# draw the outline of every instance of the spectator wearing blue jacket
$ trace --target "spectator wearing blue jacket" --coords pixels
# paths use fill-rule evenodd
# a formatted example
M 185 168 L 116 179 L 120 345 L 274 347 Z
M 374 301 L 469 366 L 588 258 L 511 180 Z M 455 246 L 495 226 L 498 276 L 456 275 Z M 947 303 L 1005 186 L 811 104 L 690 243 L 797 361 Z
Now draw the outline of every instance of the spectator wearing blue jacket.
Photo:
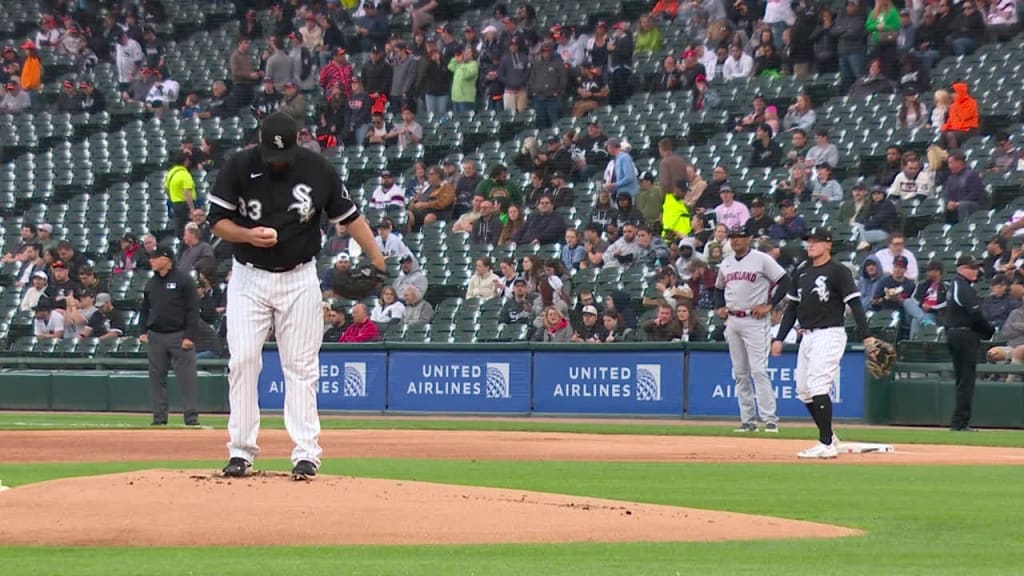
M 950 174 L 944 185 L 944 198 L 946 205 L 946 223 L 955 223 L 965 221 L 971 214 L 980 209 L 985 199 L 985 188 L 980 176 L 971 168 L 966 165 L 964 153 L 960 150 L 954 150 L 949 153 L 947 161 Z
M 614 158 L 614 168 L 611 181 L 605 183 L 603 188 L 615 196 L 625 193 L 634 198 L 639 192 L 639 182 L 636 168 L 632 157 L 621 148 L 618 138 L 609 138 L 606 143 L 606 148 L 610 156 Z
M 801 216 L 796 213 L 796 209 L 791 199 L 784 199 L 781 204 L 781 215 L 776 218 L 776 222 L 769 231 L 770 238 L 780 240 L 798 240 L 802 239 L 807 229 L 806 221 Z
M 560 253 L 560 258 L 568 271 L 578 267 L 579 262 L 583 260 L 586 254 L 584 247 L 579 241 L 579 232 L 574 228 L 568 228 L 565 232 L 565 243 L 562 247 Z

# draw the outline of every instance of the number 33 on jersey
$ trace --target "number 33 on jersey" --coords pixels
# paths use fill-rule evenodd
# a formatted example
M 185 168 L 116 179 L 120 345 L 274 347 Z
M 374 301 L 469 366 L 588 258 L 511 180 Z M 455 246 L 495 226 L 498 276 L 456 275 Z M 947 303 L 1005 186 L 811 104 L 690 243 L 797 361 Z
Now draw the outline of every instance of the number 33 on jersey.
M 299 219 L 300 223 L 305 223 L 310 221 L 316 213 L 312 197 L 312 187 L 301 183 L 295 185 L 292 189 L 292 196 L 295 200 L 288 207 L 288 211 L 294 211 Z M 259 221 L 263 214 L 263 203 L 258 200 L 248 200 L 239 196 L 238 203 L 238 213 L 255 222 Z

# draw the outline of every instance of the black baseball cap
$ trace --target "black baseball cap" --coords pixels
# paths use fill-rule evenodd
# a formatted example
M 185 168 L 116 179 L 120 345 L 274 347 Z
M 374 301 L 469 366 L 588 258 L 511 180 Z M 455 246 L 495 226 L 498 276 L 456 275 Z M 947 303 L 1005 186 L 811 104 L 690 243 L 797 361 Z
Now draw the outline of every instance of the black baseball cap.
M 909 261 L 907 257 L 902 255 L 898 255 L 893 258 L 892 264 L 895 268 L 895 266 L 899 266 L 903 268 L 907 268 L 909 264 Z
M 956 263 L 956 268 L 963 267 L 967 267 L 976 269 L 980 268 L 980 265 L 976 259 L 972 255 L 968 254 L 964 254 L 957 258 Z
M 376 228 L 381 229 L 393 229 L 393 224 L 390 218 L 384 217 L 377 223 Z
M 40 311 L 49 311 L 53 309 L 54 305 L 48 297 L 43 297 L 38 300 L 37 304 L 33 307 L 33 311 L 39 312 Z
M 173 251 L 169 248 L 165 246 L 158 246 L 152 253 L 150 256 L 150 259 L 161 257 L 165 257 L 173 262 L 174 258 Z
M 743 226 L 735 226 L 730 229 L 729 234 L 729 238 L 735 238 L 750 237 L 749 231 Z
M 821 226 L 815 226 L 804 235 L 804 240 L 814 240 L 826 242 L 832 242 L 832 230 L 829 228 Z
M 944 267 L 942 262 L 938 260 L 932 260 L 926 265 L 926 270 L 936 270 L 944 273 Z
M 1011 284 L 1008 278 L 1005 274 L 1000 273 L 992 277 L 991 284 L 993 285 L 998 284 L 1007 285 Z
M 298 151 L 297 138 L 299 128 L 298 124 L 290 114 L 279 111 L 266 117 L 260 125 L 261 147 L 261 156 L 263 161 L 269 163 L 292 163 Z
M 756 197 L 752 199 L 750 203 L 751 207 L 764 207 L 764 202 L 762 198 L 760 197 Z

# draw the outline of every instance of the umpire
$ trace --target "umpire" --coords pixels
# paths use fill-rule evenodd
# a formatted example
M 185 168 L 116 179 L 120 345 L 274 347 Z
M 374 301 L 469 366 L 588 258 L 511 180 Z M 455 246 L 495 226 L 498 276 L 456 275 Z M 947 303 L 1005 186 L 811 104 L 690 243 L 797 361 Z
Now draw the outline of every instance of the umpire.
M 971 255 L 966 254 L 959 257 L 956 262 L 956 275 L 951 283 L 946 309 L 947 345 L 952 358 L 956 388 L 956 406 L 952 418 L 951 431 L 973 431 L 969 425 L 976 379 L 976 368 L 979 356 L 980 341 L 992 337 L 994 330 L 980 312 L 980 303 L 973 285 L 978 278 L 980 265 Z
M 139 338 L 141 342 L 148 343 L 149 377 L 153 416 L 152 425 L 166 425 L 168 416 L 167 387 L 167 374 L 172 362 L 184 405 L 184 420 L 186 426 L 199 426 L 196 404 L 197 384 L 196 352 L 194 342 L 198 331 L 199 315 L 199 302 L 195 286 L 189 274 L 174 267 L 172 250 L 159 246 L 149 257 L 154 274 L 145 287 L 139 318 L 139 324 L 145 332 Z

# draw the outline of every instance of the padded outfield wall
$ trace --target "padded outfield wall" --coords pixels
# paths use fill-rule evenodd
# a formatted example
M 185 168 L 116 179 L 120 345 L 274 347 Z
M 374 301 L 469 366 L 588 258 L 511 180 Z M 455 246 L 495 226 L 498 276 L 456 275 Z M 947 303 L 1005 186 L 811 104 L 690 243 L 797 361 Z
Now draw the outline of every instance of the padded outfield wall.
M 511 415 L 609 415 L 678 418 L 683 417 L 733 419 L 738 414 L 728 352 L 722 344 L 638 344 L 584 345 L 478 344 L 470 346 L 427 344 L 326 345 L 322 350 L 318 402 L 322 411 L 357 412 L 498 414 Z M 5 359 L 0 376 L 0 410 L 150 411 L 145 359 L 95 359 L 71 371 L 61 359 Z M 846 352 L 833 393 L 836 418 L 880 424 L 946 425 L 952 406 L 952 386 L 941 381 L 913 383 L 866 380 L 862 349 L 852 347 Z M 1024 384 L 980 383 L 976 399 L 975 422 L 979 426 L 1024 427 Z M 790 348 L 779 358 L 770 358 L 769 371 L 782 418 L 806 418 L 806 411 L 795 394 L 795 348 Z M 223 361 L 204 361 L 199 383 L 202 413 L 226 412 L 227 385 Z M 262 409 L 281 410 L 285 387 L 276 348 L 268 345 L 264 352 L 264 369 L 258 385 Z M 169 390 L 172 409 L 180 410 L 180 399 L 172 376 Z

